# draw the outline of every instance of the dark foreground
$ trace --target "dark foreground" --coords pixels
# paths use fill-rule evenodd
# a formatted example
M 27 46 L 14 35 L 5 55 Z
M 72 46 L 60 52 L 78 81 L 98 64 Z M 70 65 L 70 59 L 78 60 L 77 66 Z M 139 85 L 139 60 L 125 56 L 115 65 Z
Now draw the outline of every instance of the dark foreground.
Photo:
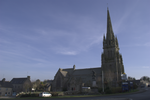
M 144 91 L 143 91 L 139 93 L 140 92 L 136 93 L 126 94 L 113 95 L 109 96 L 111 95 L 107 96 L 103 96 L 91 97 L 84 97 L 70 98 L 17 98 L 17 100 L 25 100 L 23 99 L 28 100 L 150 100 L 150 88 L 144 88 L 141 90 L 146 90 Z

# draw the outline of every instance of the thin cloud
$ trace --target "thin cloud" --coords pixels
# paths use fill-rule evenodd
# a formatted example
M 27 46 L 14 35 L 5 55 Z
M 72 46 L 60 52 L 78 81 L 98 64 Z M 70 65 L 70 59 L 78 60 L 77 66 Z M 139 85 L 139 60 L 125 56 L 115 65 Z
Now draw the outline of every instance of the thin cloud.
M 142 66 L 142 68 L 150 68 L 149 66 Z
M 16 56 L 23 58 L 32 60 L 38 62 L 44 62 L 42 63 L 49 62 L 47 60 L 36 58 L 25 55 L 15 52 L 5 51 L 0 50 L 0 53 L 13 55 L 14 57 L 18 57 Z M 12 57 L 12 56 L 11 55 L 11 57 Z
M 149 47 L 150 46 L 150 42 L 148 42 L 141 44 L 142 43 L 136 44 L 134 45 L 136 46 L 142 46 Z
M 76 55 L 78 53 L 74 51 L 65 51 L 63 52 L 57 52 L 64 55 Z
M 98 25 L 94 23 L 90 20 L 89 20 L 90 18 L 81 16 L 83 17 L 78 18 L 78 21 L 77 19 L 73 20 L 71 18 L 67 18 L 67 22 L 64 23 L 70 22 L 74 23 L 74 29 L 70 30 L 66 29 L 60 29 L 58 28 L 57 30 L 51 29 L 40 28 L 35 30 L 35 32 L 37 32 L 41 35 L 42 39 L 40 39 L 43 42 L 49 43 L 49 48 L 53 50 L 56 53 L 66 55 L 76 55 L 83 51 L 86 51 L 91 47 L 96 44 L 97 44 L 101 43 L 102 39 L 102 36 L 105 30 L 103 25 Z M 44 41 L 43 39 L 44 37 L 45 39 Z M 72 25 L 71 23 L 70 25 Z M 68 21 L 69 20 L 71 21 Z
M 138 2 L 135 3 L 127 7 L 126 12 L 124 12 L 124 13 L 120 19 L 118 20 L 119 21 L 114 24 L 114 28 L 112 29 L 114 29 L 114 33 L 117 34 L 119 33 L 120 29 L 124 28 L 123 25 L 124 27 L 124 22 L 128 17 L 132 15 L 131 13 L 134 11 L 138 3 Z

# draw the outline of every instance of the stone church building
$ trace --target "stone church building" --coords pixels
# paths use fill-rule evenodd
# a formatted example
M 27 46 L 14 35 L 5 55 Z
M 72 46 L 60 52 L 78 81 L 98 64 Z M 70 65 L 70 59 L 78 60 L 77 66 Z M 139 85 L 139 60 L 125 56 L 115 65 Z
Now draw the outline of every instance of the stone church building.
M 52 90 L 55 91 L 60 91 L 64 90 L 71 91 L 80 91 L 82 87 L 93 87 L 93 83 L 95 80 L 95 84 L 96 83 L 94 87 L 102 88 L 102 83 L 106 83 L 110 86 L 113 87 L 117 87 L 118 85 L 118 83 L 121 79 L 121 74 L 125 73 L 124 72 L 124 67 L 123 63 L 122 56 L 119 52 L 119 48 L 118 41 L 116 36 L 114 36 L 113 30 L 110 17 L 109 11 L 107 8 L 107 29 L 106 38 L 104 34 L 103 41 L 103 52 L 101 56 L 101 67 L 94 68 L 80 69 L 76 69 L 75 65 L 74 64 L 73 68 L 63 69 L 59 68 L 59 69 L 54 77 L 54 80 L 52 84 Z

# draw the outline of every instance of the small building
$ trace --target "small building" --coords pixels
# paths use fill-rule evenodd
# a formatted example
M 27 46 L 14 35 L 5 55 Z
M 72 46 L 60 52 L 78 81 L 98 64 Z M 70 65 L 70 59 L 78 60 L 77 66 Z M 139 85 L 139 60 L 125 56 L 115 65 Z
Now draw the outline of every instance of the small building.
M 148 86 L 150 83 L 150 82 L 144 80 L 140 80 L 140 86 L 143 87 L 148 87 Z
M 51 91 L 52 89 L 51 90 L 53 80 L 46 80 L 45 91 Z
M 13 92 L 17 92 L 15 93 L 22 92 L 27 92 L 31 91 L 32 85 L 30 80 L 30 76 L 25 77 L 27 78 L 13 78 L 11 81 L 11 82 L 13 86 Z
M 12 94 L 12 86 L 11 82 L 7 81 L 6 82 L 4 77 L 1 82 L 0 80 L 0 96 L 11 96 Z
M 45 91 L 49 91 L 50 93 L 51 89 L 51 84 L 46 84 L 45 89 Z

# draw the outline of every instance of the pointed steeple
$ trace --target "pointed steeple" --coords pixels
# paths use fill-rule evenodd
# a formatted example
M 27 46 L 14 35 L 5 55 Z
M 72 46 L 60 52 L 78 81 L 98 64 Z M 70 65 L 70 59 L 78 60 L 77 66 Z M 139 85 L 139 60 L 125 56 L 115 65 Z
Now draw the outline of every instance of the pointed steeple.
M 114 35 L 111 22 L 109 11 L 108 6 L 107 8 L 107 32 L 106 39 L 108 40 L 112 40 L 114 36 Z

